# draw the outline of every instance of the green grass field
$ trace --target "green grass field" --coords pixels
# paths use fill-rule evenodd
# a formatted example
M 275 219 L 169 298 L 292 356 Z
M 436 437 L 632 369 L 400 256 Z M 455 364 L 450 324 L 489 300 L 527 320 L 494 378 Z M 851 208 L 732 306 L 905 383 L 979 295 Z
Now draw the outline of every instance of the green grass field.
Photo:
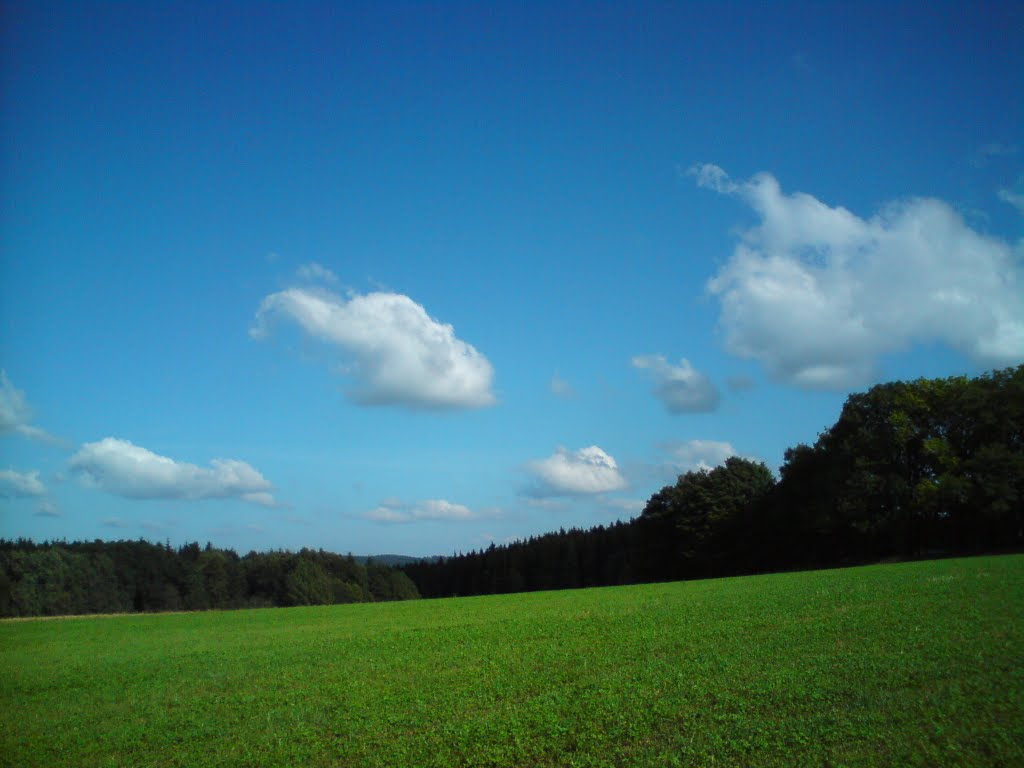
M 885 565 L 853 569 L 656 585 L 402 603 L 0 623 L 0 763 L 12 766 L 599 766 L 887 766 L 1024 765 L 1024 555 Z

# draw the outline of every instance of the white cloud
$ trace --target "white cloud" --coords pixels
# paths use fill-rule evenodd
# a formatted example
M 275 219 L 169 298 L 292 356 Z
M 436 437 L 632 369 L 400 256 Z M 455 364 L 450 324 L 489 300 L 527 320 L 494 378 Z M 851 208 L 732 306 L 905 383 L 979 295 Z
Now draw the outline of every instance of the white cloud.
M 173 499 L 192 500 L 222 498 L 238 498 L 265 506 L 274 506 L 275 502 L 269 492 L 272 486 L 260 473 L 247 463 L 232 459 L 214 459 L 207 469 L 159 455 L 125 440 L 109 437 L 97 442 L 84 444 L 70 460 L 70 467 L 85 483 L 122 497 L 140 499 Z
M 337 284 L 339 280 L 336 274 L 331 270 L 316 262 L 312 262 L 302 266 L 297 271 L 297 276 L 303 280 L 315 282 L 322 282 L 332 284 Z
M 108 517 L 101 519 L 101 525 L 106 527 L 121 528 L 127 528 L 131 527 L 131 523 L 120 518 L 116 517 Z
M 627 484 L 614 458 L 597 446 L 591 446 L 572 452 L 560 447 L 551 457 L 530 462 L 527 468 L 538 480 L 540 485 L 531 491 L 535 496 L 559 495 L 594 494 L 624 489 Z
M 430 317 L 423 307 L 405 295 L 383 292 L 352 295 L 345 299 L 328 292 L 293 288 L 264 297 L 250 335 L 258 339 L 264 337 L 272 320 L 281 316 L 291 319 L 312 336 L 340 347 L 351 359 L 346 371 L 358 384 L 350 396 L 358 403 L 369 405 L 401 405 L 430 408 L 475 408 L 493 405 L 497 401 L 492 392 L 493 368 L 487 359 L 471 345 L 457 338 L 451 325 L 441 323 Z
M 39 471 L 33 471 L 22 473 L 8 469 L 0 471 L 0 497 L 7 498 L 35 497 L 42 496 L 46 493 L 46 487 L 39 479 Z
M 670 462 L 674 475 L 696 470 L 710 470 L 717 466 L 723 465 L 728 458 L 739 455 L 735 448 L 728 442 L 697 439 L 665 446 L 671 458 Z
M 986 365 L 1012 365 L 1024 359 L 1024 280 L 1020 254 L 1005 242 L 973 231 L 949 205 L 936 199 L 910 199 L 891 203 L 870 219 L 862 219 L 842 207 L 831 207 L 804 193 L 784 194 L 773 177 L 763 173 L 743 182 L 733 182 L 719 167 L 707 165 L 692 170 L 699 185 L 742 199 L 760 216 L 760 224 L 744 233 L 731 258 L 706 286 L 721 303 L 720 321 L 730 353 L 761 362 L 774 378 L 803 387 L 842 389 L 871 382 L 879 356 L 905 349 L 916 343 L 942 342 Z
M 697 371 L 687 359 L 682 359 L 679 366 L 670 365 L 663 356 L 657 355 L 635 356 L 631 361 L 634 367 L 649 371 L 655 380 L 655 386 L 653 393 L 665 406 L 667 410 L 673 413 L 703 413 L 715 411 L 719 404 L 720 396 L 717 388 L 707 376 Z
M 476 519 L 480 517 L 467 507 L 441 499 L 423 501 L 419 505 L 405 506 L 396 500 L 389 500 L 363 516 L 367 519 L 387 523 L 408 523 L 418 521 L 464 521 Z
M 62 440 L 31 424 L 32 416 L 32 410 L 23 391 L 17 389 L 8 378 L 5 371 L 0 370 L 0 434 L 14 432 L 38 441 L 53 444 L 63 444 Z

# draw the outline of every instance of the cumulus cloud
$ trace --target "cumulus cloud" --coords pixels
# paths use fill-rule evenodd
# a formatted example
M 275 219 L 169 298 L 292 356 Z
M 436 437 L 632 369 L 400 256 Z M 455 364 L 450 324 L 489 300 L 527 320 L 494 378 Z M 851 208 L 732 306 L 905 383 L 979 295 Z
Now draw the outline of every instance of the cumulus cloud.
M 663 356 L 658 355 L 634 356 L 631 364 L 636 368 L 649 371 L 655 382 L 654 394 L 664 405 L 670 413 L 703 413 L 715 411 L 719 404 L 720 396 L 717 388 L 707 376 L 697 371 L 687 359 L 682 359 L 679 366 L 670 365 Z
M 590 446 L 573 452 L 561 447 L 552 455 L 547 458 L 530 462 L 526 467 L 535 477 L 539 484 L 530 491 L 534 496 L 595 494 L 624 489 L 627 484 L 614 458 L 597 446 Z
M 1005 242 L 973 231 L 956 211 L 940 200 L 916 198 L 890 203 L 869 220 L 861 218 L 842 207 L 831 207 L 804 193 L 784 194 L 775 178 L 765 173 L 736 183 L 719 167 L 705 164 L 691 170 L 699 185 L 743 200 L 760 216 L 760 223 L 743 234 L 730 259 L 707 284 L 707 290 L 721 302 L 720 324 L 730 353 L 758 361 L 778 380 L 809 388 L 843 389 L 871 382 L 879 356 L 902 350 L 916 343 L 942 342 L 985 365 L 1012 365 L 1024 359 L 1024 281 L 1020 254 Z
M 272 321 L 282 317 L 295 322 L 309 335 L 339 347 L 347 356 L 346 372 L 358 384 L 350 395 L 355 402 L 368 405 L 402 405 L 427 408 L 475 408 L 493 405 L 497 401 L 492 392 L 493 369 L 487 358 L 469 344 L 457 338 L 451 325 L 441 323 L 429 316 L 424 308 L 405 295 L 386 292 L 376 292 L 344 298 L 328 292 L 293 288 L 264 297 L 250 335 L 258 339 L 265 337 Z
M 443 499 L 425 500 L 417 505 L 407 506 L 396 500 L 389 500 L 363 516 L 367 519 L 387 523 L 409 523 L 419 521 L 465 521 L 477 519 L 478 515 L 464 505 L 453 503 Z
M 46 487 L 39 479 L 39 471 L 33 471 L 23 473 L 8 469 L 0 471 L 0 497 L 10 498 L 36 497 L 45 495 Z
M 5 371 L 0 370 L 0 434 L 14 432 L 37 441 L 60 445 L 63 441 L 40 428 L 31 424 L 33 413 L 23 391 L 17 389 L 8 378 Z
M 316 262 L 312 262 L 302 266 L 297 271 L 297 275 L 300 279 L 313 282 L 322 282 L 332 284 L 337 284 L 339 280 L 336 274 L 331 270 Z
M 215 459 L 205 468 L 159 455 L 126 440 L 109 437 L 97 442 L 84 444 L 70 460 L 70 468 L 87 484 L 118 496 L 136 499 L 173 499 L 188 500 L 236 498 L 264 506 L 274 506 L 275 502 L 270 492 L 272 486 L 258 471 L 245 462 L 233 459 Z

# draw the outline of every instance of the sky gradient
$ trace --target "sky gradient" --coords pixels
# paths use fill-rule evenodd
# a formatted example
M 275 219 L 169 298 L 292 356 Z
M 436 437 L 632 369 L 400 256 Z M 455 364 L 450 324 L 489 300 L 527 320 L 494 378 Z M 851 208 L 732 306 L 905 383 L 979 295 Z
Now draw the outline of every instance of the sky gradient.
M 1024 362 L 1024 9 L 1018 4 L 420 4 L 8 4 L 3 8 L 0 161 L 0 537 L 206 541 L 240 550 L 311 546 L 352 553 L 450 554 L 551 530 L 627 519 L 676 474 L 742 454 L 778 470 L 785 450 L 833 424 L 847 394 L 889 379 L 971 374 Z

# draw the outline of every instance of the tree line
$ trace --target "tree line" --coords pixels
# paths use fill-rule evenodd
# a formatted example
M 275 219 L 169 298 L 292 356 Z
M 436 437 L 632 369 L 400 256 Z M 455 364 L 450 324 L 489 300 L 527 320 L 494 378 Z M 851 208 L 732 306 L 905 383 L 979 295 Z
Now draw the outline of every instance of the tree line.
M 881 560 L 1024 549 L 1024 365 L 973 378 L 959 377 L 880 384 L 848 398 L 836 423 L 819 435 L 814 445 L 802 444 L 788 450 L 777 480 L 764 464 L 734 457 L 714 469 L 687 472 L 651 496 L 642 513 L 632 521 L 587 529 L 564 530 L 453 557 L 402 566 L 424 597 L 467 595 L 622 584 L 857 564 Z
M 190 543 L 177 548 L 143 541 L 42 542 L 0 540 L 0 616 L 28 616 L 310 605 L 412 599 L 420 597 L 415 586 L 404 572 L 370 561 L 364 564 L 351 557 L 318 550 L 251 552 L 243 557 L 230 550 Z
M 788 449 L 777 479 L 765 465 L 734 456 L 715 469 L 686 472 L 651 496 L 641 514 L 632 520 L 588 529 L 563 530 L 452 557 L 420 561 L 394 568 L 322 551 L 236 553 L 194 543 L 177 548 L 142 541 L 47 543 L 0 540 L 0 615 L 8 616 L 305 605 L 499 593 L 626 584 L 865 563 L 891 557 L 908 558 L 1024 549 L 1024 365 L 975 378 L 959 377 L 882 384 L 848 397 L 837 421 L 813 442 Z

